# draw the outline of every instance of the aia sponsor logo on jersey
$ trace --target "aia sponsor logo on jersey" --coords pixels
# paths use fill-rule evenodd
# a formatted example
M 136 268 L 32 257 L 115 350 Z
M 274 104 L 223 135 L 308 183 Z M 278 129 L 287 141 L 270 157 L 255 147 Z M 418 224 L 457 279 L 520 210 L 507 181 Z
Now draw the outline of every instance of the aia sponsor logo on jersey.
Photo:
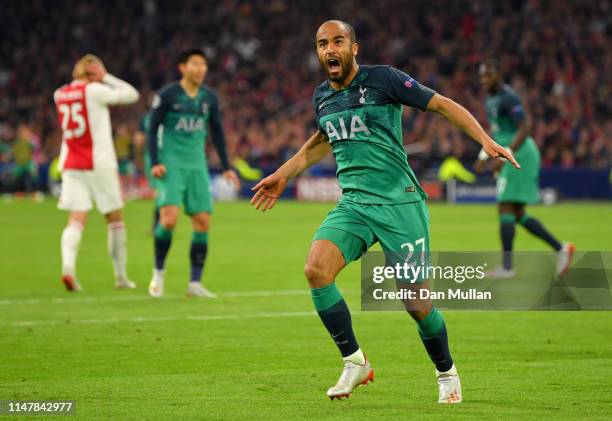
M 371 134 L 371 132 L 364 123 L 362 119 L 357 115 L 352 115 L 347 125 L 343 117 L 338 117 L 336 125 L 332 120 L 328 120 L 325 124 L 325 130 L 328 137 L 331 140 L 351 139 L 356 137 L 358 133 L 364 132 L 367 136 Z
M 195 118 L 181 117 L 178 121 L 174 128 L 176 131 L 195 132 L 204 130 L 204 118 Z

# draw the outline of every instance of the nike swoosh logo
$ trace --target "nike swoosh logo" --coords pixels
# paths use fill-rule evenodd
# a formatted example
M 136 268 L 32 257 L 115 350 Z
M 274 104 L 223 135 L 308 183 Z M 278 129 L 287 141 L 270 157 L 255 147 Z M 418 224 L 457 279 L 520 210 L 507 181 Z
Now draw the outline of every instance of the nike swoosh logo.
M 328 103 L 329 100 L 327 100 L 323 102 L 318 106 L 318 111 L 320 111 L 323 106 Z
M 333 335 L 332 333 L 332 338 L 334 339 L 338 337 L 343 334 L 344 334 L 344 331 L 341 332 L 336 335 Z

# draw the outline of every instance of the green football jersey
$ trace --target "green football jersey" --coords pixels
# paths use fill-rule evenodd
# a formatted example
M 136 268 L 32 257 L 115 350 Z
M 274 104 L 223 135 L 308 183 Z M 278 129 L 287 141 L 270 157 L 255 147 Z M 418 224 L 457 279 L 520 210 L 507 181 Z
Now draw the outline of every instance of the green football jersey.
M 524 111 L 520 99 L 513 89 L 508 85 L 503 85 L 498 92 L 494 95 L 487 97 L 485 105 L 487 115 L 491 128 L 492 135 L 496 142 L 503 146 L 509 146 L 512 142 L 520 124 L 525 119 Z
M 383 65 L 369 66 L 362 65 L 350 85 L 338 91 L 332 88 L 329 81 L 325 81 L 315 89 L 313 96 L 313 104 L 319 131 L 327 135 L 337 164 L 337 175 L 344 198 L 360 203 L 371 204 L 390 204 L 407 203 L 421 200 L 427 197 L 422 189 L 408 163 L 402 137 L 402 104 L 424 110 L 435 92 L 419 83 L 408 75 L 392 67 Z
M 143 154 L 143 168 L 144 174 L 150 185 L 154 185 L 154 180 L 151 174 L 151 161 L 149 149 L 150 148 L 144 147 Z M 151 112 L 147 112 L 141 119 L 138 126 L 138 130 L 146 134 L 148 133 L 150 125 L 151 116 Z
M 224 170 L 229 167 L 225 150 L 225 144 L 217 95 L 209 87 L 201 86 L 195 97 L 189 97 L 178 81 L 161 89 L 155 97 L 153 101 L 148 130 L 148 140 L 152 163 L 156 164 L 173 165 L 185 168 L 206 167 L 205 142 L 208 132 L 209 124 L 213 132 L 213 141 L 219 153 Z

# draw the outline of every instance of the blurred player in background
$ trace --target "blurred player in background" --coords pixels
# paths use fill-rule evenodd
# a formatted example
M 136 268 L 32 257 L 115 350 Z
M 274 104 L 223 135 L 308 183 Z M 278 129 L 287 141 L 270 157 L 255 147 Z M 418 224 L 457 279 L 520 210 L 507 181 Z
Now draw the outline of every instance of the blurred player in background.
M 118 167 L 120 179 L 120 183 L 123 197 L 129 199 L 135 196 L 135 169 L 133 155 L 132 137 L 129 128 L 127 124 L 119 124 L 117 127 L 114 138 L 114 145 L 118 163 Z
M 218 97 L 209 87 L 203 84 L 208 69 L 205 55 L 200 49 L 190 49 L 180 55 L 178 64 L 182 79 L 162 88 L 153 101 L 147 138 L 152 166 L 151 174 L 156 178 L 157 200 L 160 216 L 154 235 L 155 266 L 149 288 L 150 296 L 161 297 L 164 291 L 164 263 L 171 244 L 172 234 L 179 216 L 179 207 L 183 204 L 185 213 L 191 217 L 193 232 L 190 251 L 191 268 L 189 285 L 186 292 L 187 296 L 193 296 L 214 298 L 216 296 L 201 285 L 201 278 L 208 247 L 208 234 L 212 208 L 207 162 L 205 154 L 205 143 L 209 125 L 212 132 L 212 140 L 220 159 L 224 177 L 238 188 L 240 184 L 237 174 L 230 168 L 226 148 Z
M 76 274 L 76 262 L 82 233 L 93 201 L 106 219 L 108 228 L 108 249 L 112 259 L 117 288 L 135 288 L 135 284 L 128 279 L 126 265 L 127 261 L 126 234 L 122 213 L 123 203 L 120 190 L 117 161 L 113 144 L 110 115 L 108 106 L 135 103 L 139 97 L 137 90 L 128 83 L 109 74 L 98 57 L 88 54 L 76 63 L 73 70 L 73 81 L 55 91 L 54 98 L 62 132 L 62 143 L 60 155 L 60 169 L 62 173 L 62 187 L 58 207 L 69 212 L 69 219 L 61 238 L 62 270 L 62 280 L 68 291 L 77 291 L 81 289 Z
M 512 265 L 512 253 L 516 222 L 522 225 L 525 229 L 551 246 L 557 253 L 557 274 L 564 275 L 569 268 L 575 247 L 570 241 L 562 244 L 536 219 L 526 212 L 526 204 L 539 202 L 540 196 L 539 182 L 540 162 L 540 154 L 534 139 L 529 135 L 531 123 L 518 95 L 509 85 L 503 84 L 497 61 L 488 60 L 481 64 L 479 71 L 482 86 L 487 94 L 485 106 L 493 138 L 500 144 L 515 154 L 517 159 L 521 164 L 521 170 L 517 170 L 508 162 L 497 160 L 490 166 L 494 173 L 499 173 L 497 177 L 497 199 L 500 218 L 500 233 L 503 251 L 503 265 L 487 275 L 494 278 L 509 278 L 515 275 Z M 476 164 L 477 171 L 484 171 L 489 157 L 482 151 Z
M 426 196 L 409 165 L 403 146 L 401 121 L 402 105 L 439 113 L 482 145 L 491 157 L 505 156 L 518 166 L 512 155 L 490 138 L 474 118 L 462 106 L 422 85 L 408 75 L 390 66 L 359 66 L 356 60 L 358 46 L 353 28 L 343 21 L 327 21 L 316 33 L 316 48 L 320 64 L 329 79 L 316 88 L 312 97 L 318 130 L 299 151 L 273 174 L 257 183 L 252 203 L 263 210 L 271 209 L 284 190 L 288 181 L 333 152 L 338 165 L 337 174 L 343 196 L 315 233 L 304 271 L 310 285 L 314 305 L 323 323 L 338 347 L 345 365 L 337 384 L 326 392 L 331 399 L 349 397 L 354 388 L 373 379 L 374 373 L 354 335 L 349 309 L 335 283 L 336 275 L 350 262 L 357 259 L 378 240 L 388 260 L 404 262 L 407 249 L 424 254 L 429 252 L 429 216 L 425 202 Z M 458 403 L 462 401 L 461 387 L 458 374 L 450 353 L 444 318 L 429 300 L 416 300 L 408 310 L 418 326 L 418 331 L 426 350 L 435 366 L 439 389 L 439 403 Z
M 14 161 L 13 172 L 15 193 L 21 192 L 29 194 L 39 189 L 37 177 L 37 163 L 35 157 L 36 151 L 40 149 L 40 142 L 26 124 L 22 123 L 17 130 L 17 136 L 12 146 L 12 152 Z

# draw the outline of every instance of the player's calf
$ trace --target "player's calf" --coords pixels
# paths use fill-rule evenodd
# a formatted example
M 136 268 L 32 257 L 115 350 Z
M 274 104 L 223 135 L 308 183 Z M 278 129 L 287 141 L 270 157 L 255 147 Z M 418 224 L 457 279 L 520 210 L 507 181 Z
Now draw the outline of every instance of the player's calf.
M 352 323 L 349 309 L 336 286 L 334 282 L 321 288 L 312 288 L 311 293 L 314 305 L 321 320 L 340 351 L 345 364 L 345 368 L 336 385 L 328 390 L 327 395 L 332 399 L 336 398 L 349 397 L 355 387 L 373 380 L 373 371 L 365 356 L 359 347 L 352 328 Z
M 459 403 L 462 399 L 460 382 L 450 351 L 447 332 L 444 320 L 441 313 L 433 306 L 428 314 L 422 319 L 417 320 L 419 335 L 428 354 L 436 369 L 436 375 L 438 379 L 439 389 L 439 403 Z
M 512 268 L 512 258 L 513 242 L 515 235 L 515 228 L 516 218 L 514 214 L 510 213 L 504 213 L 500 215 L 500 236 L 502 241 L 503 253 L 503 268 L 509 272 Z
M 202 286 L 201 281 L 203 271 L 208 249 L 208 232 L 200 231 L 195 230 L 192 235 L 192 240 L 190 248 L 190 261 L 191 265 L 190 270 L 190 281 L 186 293 L 187 297 L 194 297 L 217 298 L 217 295 Z
M 526 214 L 524 214 L 519 221 L 522 226 L 529 232 L 533 235 L 541 239 L 551 246 L 554 250 L 558 252 L 562 250 L 562 245 L 543 225 L 539 220 Z
M 340 292 L 334 282 L 334 278 L 344 265 L 344 257 L 341 251 L 332 241 L 320 239 L 314 241 L 311 247 L 304 273 L 311 287 L 311 294 L 314 306 L 322 322 L 338 348 L 344 360 L 345 368 L 337 384 L 328 390 L 327 397 L 334 398 L 348 397 L 356 386 L 364 384 L 373 379 L 373 372 L 358 344 L 353 331 L 350 312 Z
M 62 281 L 68 291 L 79 291 L 82 289 L 76 279 L 76 261 L 82 235 L 83 225 L 75 220 L 70 220 L 67 226 L 64 228 L 61 239 L 62 269 Z
M 164 271 L 165 261 L 172 242 L 172 230 L 169 230 L 163 227 L 162 224 L 158 224 L 154 232 L 155 268 L 154 266 L 152 277 L 148 289 L 149 295 L 155 298 L 161 297 L 164 293 Z
M 135 288 L 135 284 L 127 278 L 127 238 L 125 226 L 122 220 L 121 220 L 108 223 L 108 250 L 112 259 L 115 277 L 116 278 L 115 287 L 119 289 L 131 289 Z
M 208 250 L 208 232 L 202 232 L 194 231 L 192 235 L 192 239 L 190 247 L 190 261 L 191 265 L 190 270 L 190 282 L 194 282 L 199 283 L 201 280 L 203 270 Z
M 155 265 L 155 270 L 159 272 L 163 272 L 165 264 L 165 260 L 171 245 L 172 239 L 172 230 L 165 229 L 161 224 L 156 227 L 154 234 Z

